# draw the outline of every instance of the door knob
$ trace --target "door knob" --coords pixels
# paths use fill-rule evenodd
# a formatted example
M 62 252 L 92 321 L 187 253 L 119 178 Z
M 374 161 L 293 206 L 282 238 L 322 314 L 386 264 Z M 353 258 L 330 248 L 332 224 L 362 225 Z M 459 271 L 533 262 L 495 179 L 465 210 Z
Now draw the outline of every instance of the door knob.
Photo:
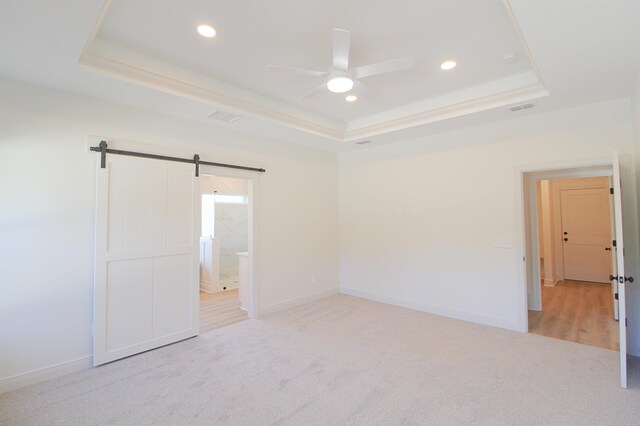
M 617 281 L 622 284 L 622 283 L 627 282 L 632 283 L 634 282 L 634 278 L 631 276 L 627 277 L 621 276 L 617 276 L 609 275 L 610 282 L 611 281 L 615 280 Z
M 605 247 L 605 251 L 609 251 L 612 249 L 609 247 Z

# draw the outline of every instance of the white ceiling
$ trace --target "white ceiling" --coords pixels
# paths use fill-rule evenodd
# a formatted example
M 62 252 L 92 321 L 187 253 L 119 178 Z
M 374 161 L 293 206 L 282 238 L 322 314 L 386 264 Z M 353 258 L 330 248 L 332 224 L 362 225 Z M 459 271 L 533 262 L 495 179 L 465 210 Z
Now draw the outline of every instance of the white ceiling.
M 250 91 L 341 122 L 346 122 L 496 80 L 532 71 L 511 21 L 501 1 L 435 1 L 373 2 L 323 1 L 225 1 L 213 2 L 180 2 L 114 1 L 100 27 L 98 37 Z M 363 96 L 353 104 L 344 101 L 344 95 L 323 91 L 306 101 L 301 98 L 324 81 L 324 77 L 313 77 L 267 69 L 268 64 L 288 65 L 325 71 L 331 67 L 331 28 L 343 28 L 352 31 L 350 66 L 358 66 L 411 55 L 417 62 L 414 69 L 362 79 L 369 87 L 369 100 Z M 214 39 L 205 39 L 195 32 L 198 23 L 211 23 L 219 32 Z M 458 60 L 460 65 L 453 71 L 443 72 L 438 66 L 449 57 Z M 506 66 L 500 58 L 507 52 L 516 52 L 522 60 Z
M 213 110 L 222 109 L 238 113 L 244 117 L 234 124 L 210 122 L 214 124 L 338 151 L 355 146 L 347 142 L 367 138 L 375 144 L 410 138 L 463 126 L 598 101 L 629 96 L 640 66 L 640 0 L 544 1 L 519 0 L 451 1 L 238 1 L 161 1 L 123 0 L 104 3 L 100 0 L 5 0 L 0 3 L 0 73 L 2 77 L 67 90 L 202 121 Z M 370 90 L 354 104 L 346 103 L 341 95 L 324 92 L 307 100 L 299 99 L 323 80 L 266 69 L 271 64 L 326 70 L 331 66 L 331 28 L 345 28 L 352 32 L 351 64 L 355 66 L 410 55 L 417 61 L 414 69 L 363 79 Z M 195 32 L 196 24 L 210 23 L 219 31 L 215 39 L 204 39 Z M 526 102 L 536 98 L 536 108 L 518 113 L 505 112 L 508 105 Z M 451 72 L 442 72 L 439 63 L 452 57 L 460 64 Z M 517 52 L 519 59 L 514 65 L 500 61 L 505 52 Z

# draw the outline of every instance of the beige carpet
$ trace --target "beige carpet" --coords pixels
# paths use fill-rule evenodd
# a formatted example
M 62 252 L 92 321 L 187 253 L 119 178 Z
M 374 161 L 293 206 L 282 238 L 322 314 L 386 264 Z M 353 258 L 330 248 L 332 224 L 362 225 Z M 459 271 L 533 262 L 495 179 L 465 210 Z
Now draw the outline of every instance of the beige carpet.
M 635 367 L 628 390 L 619 389 L 617 352 L 530 334 L 522 334 L 445 318 L 342 295 L 338 295 L 259 320 L 248 320 L 204 334 L 197 338 L 0 396 L 0 425 L 178 424 L 183 425 L 326 425 L 523 424 L 636 425 L 640 423 L 640 375 Z

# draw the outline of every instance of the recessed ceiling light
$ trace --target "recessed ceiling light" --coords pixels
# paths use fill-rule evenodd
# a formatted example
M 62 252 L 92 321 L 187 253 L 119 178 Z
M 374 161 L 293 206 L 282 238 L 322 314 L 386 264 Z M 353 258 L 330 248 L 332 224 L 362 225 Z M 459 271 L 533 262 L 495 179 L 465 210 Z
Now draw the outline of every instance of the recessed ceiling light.
M 450 70 L 456 67 L 456 65 L 457 65 L 455 61 L 446 61 L 442 63 L 440 67 L 443 70 Z
M 327 87 L 331 92 L 338 93 L 343 93 L 347 92 L 353 88 L 353 81 L 351 78 L 344 76 L 337 76 L 339 77 L 334 77 L 330 79 L 327 83 Z
M 198 33 L 204 37 L 211 38 L 215 36 L 216 34 L 216 30 L 212 27 L 208 25 L 199 25 L 197 28 Z
M 349 102 L 353 102 L 357 100 L 358 99 L 357 96 L 352 94 L 353 95 L 347 95 L 345 98 L 345 100 Z

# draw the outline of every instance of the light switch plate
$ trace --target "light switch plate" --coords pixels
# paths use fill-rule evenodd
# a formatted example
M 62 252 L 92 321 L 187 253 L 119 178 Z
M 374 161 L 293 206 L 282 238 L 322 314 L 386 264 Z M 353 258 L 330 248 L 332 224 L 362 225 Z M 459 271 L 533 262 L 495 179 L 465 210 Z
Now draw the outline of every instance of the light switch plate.
M 494 248 L 503 248 L 508 249 L 512 248 L 512 242 L 511 238 L 505 237 L 494 237 L 493 244 Z

